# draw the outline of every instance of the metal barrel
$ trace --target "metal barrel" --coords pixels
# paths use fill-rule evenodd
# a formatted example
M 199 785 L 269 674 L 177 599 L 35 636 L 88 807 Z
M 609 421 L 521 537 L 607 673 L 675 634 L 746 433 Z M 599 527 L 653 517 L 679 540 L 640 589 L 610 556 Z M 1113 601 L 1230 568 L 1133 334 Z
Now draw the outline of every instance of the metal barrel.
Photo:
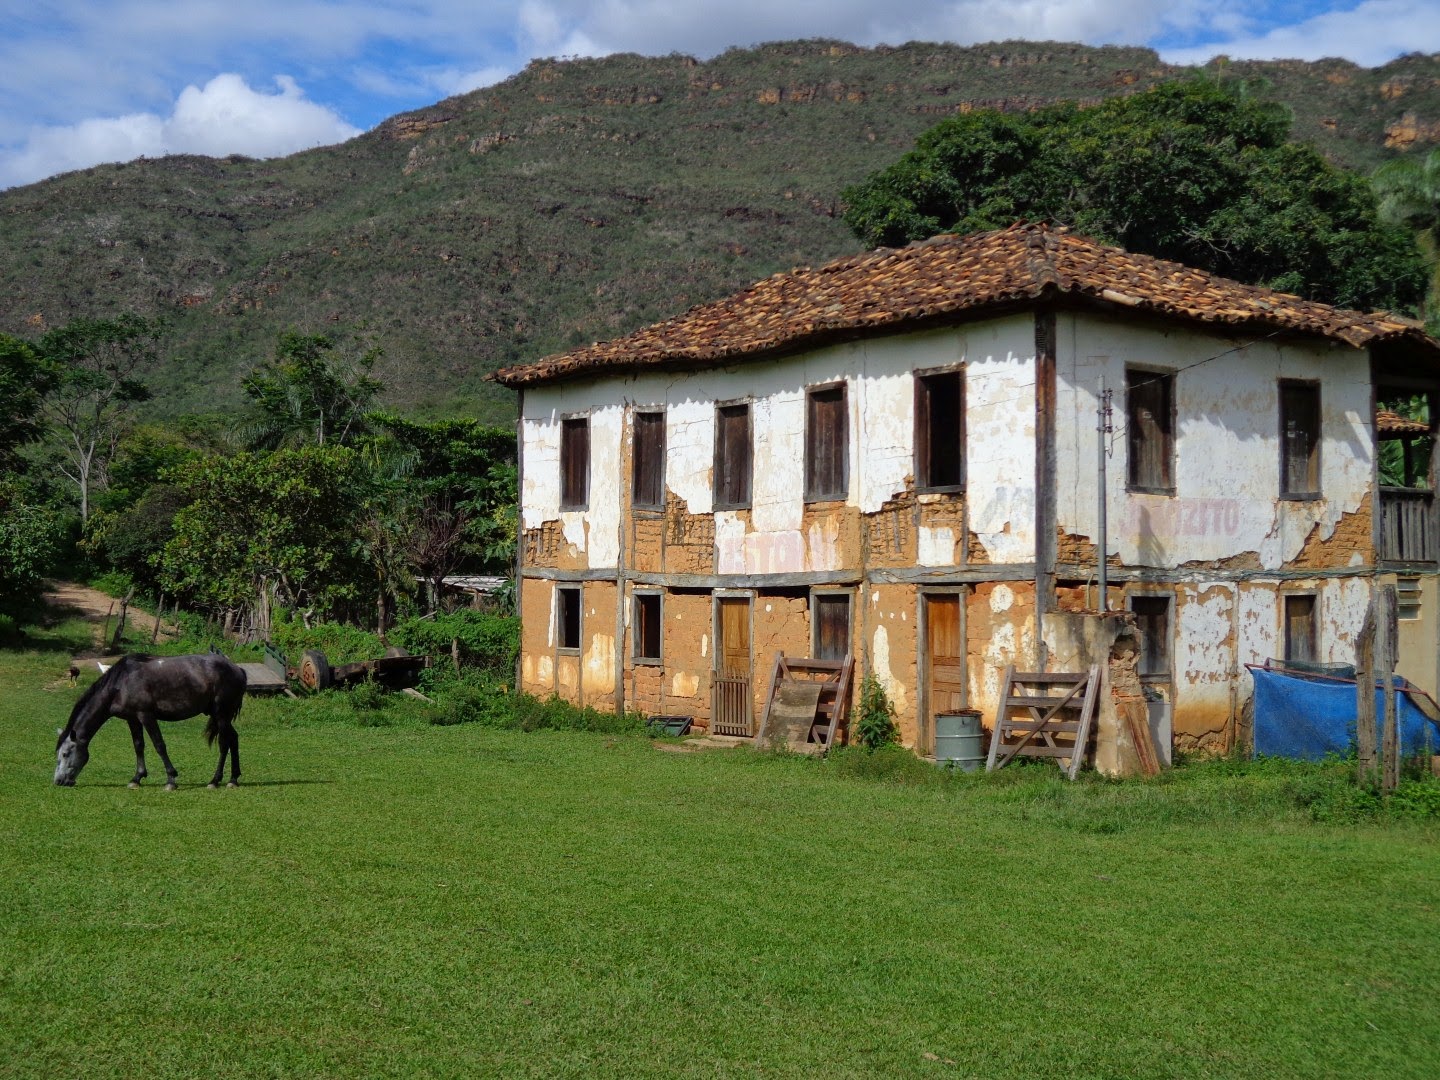
M 935 760 L 942 763 L 953 763 L 964 771 L 977 771 L 986 759 L 986 750 L 978 711 L 945 714 L 938 714 L 935 718 Z

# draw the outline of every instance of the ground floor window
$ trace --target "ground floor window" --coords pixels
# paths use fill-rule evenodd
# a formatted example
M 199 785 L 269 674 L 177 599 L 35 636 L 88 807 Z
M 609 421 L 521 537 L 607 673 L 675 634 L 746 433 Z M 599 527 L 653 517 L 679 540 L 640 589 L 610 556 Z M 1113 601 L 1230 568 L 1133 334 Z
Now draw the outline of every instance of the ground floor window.
M 557 644 L 559 649 L 579 651 L 581 644 L 581 624 L 582 590 L 580 585 L 556 586 L 556 608 Z
M 1317 625 L 1317 596 L 1311 592 L 1284 595 L 1284 660 L 1288 663 L 1314 663 L 1318 656 Z
M 813 658 L 825 660 L 842 660 L 851 654 L 851 595 L 847 592 L 816 592 L 811 595 L 810 602 Z
M 634 659 L 638 662 L 657 663 L 661 661 L 662 638 L 661 607 L 661 594 L 656 592 L 635 592 L 633 599 L 632 632 Z

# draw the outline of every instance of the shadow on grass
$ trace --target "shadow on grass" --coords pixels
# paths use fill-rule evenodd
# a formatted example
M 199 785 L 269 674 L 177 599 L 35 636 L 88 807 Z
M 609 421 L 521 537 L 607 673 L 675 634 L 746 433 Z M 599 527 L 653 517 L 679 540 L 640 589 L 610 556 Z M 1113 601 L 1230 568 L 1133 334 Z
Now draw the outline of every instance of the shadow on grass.
M 252 788 L 301 785 L 330 785 L 338 782 L 330 779 L 282 779 L 279 780 L 244 781 L 237 786 L 241 788 Z M 76 784 L 76 788 L 103 789 L 129 789 L 129 781 Z M 209 788 L 208 780 L 203 782 L 184 782 L 177 784 L 177 790 L 205 790 Z M 136 791 L 165 791 L 165 784 L 161 783 L 143 783 Z

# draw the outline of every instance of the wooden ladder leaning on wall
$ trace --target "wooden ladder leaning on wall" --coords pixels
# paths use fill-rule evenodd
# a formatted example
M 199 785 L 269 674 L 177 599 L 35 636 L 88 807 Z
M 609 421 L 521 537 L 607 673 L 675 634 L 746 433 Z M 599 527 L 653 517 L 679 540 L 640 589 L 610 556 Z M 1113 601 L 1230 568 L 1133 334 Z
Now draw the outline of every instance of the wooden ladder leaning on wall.
M 1054 758 L 1071 780 L 1076 778 L 1088 744 L 1100 685 L 1100 665 L 1092 665 L 1087 672 L 1018 673 L 1012 665 L 1007 667 L 987 760 L 987 771 L 999 769 L 1019 756 Z

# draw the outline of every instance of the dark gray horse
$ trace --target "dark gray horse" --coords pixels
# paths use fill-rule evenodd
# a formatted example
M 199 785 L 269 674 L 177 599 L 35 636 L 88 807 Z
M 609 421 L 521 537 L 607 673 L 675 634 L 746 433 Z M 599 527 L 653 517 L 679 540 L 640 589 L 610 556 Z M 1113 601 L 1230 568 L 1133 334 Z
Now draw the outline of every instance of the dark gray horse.
M 175 789 L 177 773 L 167 753 L 158 722 L 180 720 L 204 713 L 208 716 L 205 732 L 208 744 L 220 739 L 220 757 L 210 788 L 219 787 L 227 754 L 231 755 L 231 787 L 237 786 L 240 775 L 238 737 L 232 724 L 241 707 L 247 679 L 242 669 L 219 653 L 170 657 L 126 655 L 101 676 L 76 703 L 66 727 L 59 732 L 55 785 L 71 786 L 89 758 L 88 743 L 111 716 L 123 717 L 129 725 L 136 754 L 136 771 L 129 785 L 136 788 L 147 775 L 144 760 L 144 735 L 147 731 L 167 773 L 167 790 Z

